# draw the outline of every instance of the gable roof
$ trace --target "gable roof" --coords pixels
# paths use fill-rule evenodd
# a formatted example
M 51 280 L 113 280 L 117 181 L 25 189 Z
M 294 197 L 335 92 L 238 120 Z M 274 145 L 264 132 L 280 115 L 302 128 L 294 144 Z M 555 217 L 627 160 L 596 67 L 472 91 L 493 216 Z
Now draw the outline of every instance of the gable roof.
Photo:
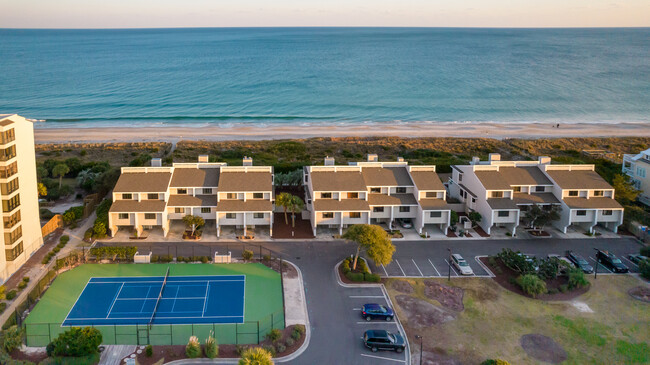
M 547 170 L 546 173 L 563 189 L 613 189 L 611 185 L 606 182 L 599 174 L 594 171 L 586 170 Z
M 404 167 L 362 167 L 362 173 L 363 179 L 367 186 L 413 186 L 413 183 L 406 168 Z
M 192 168 L 174 168 L 170 187 L 218 187 L 219 179 L 219 169 L 213 168 L 208 169 Z
M 410 174 L 415 184 L 419 190 L 440 190 L 444 191 L 445 188 L 436 172 L 432 171 L 411 171 Z
M 487 190 L 506 190 L 511 189 L 511 186 L 524 185 L 552 185 L 552 183 L 536 165 L 532 167 L 500 167 L 498 171 L 475 171 L 476 176 Z
M 272 191 L 273 187 L 272 176 L 271 172 L 221 172 L 218 183 L 218 192 L 261 192 Z
M 120 193 L 139 192 L 166 192 L 172 175 L 170 172 L 147 172 L 149 173 L 139 172 L 136 173 L 129 172 L 121 174 L 112 192 Z
M 366 191 L 367 189 L 364 179 L 361 172 L 351 171 L 342 171 L 338 172 L 330 171 L 317 171 L 311 173 L 310 176 L 312 187 L 314 191 L 323 191 L 327 192 L 338 191 Z

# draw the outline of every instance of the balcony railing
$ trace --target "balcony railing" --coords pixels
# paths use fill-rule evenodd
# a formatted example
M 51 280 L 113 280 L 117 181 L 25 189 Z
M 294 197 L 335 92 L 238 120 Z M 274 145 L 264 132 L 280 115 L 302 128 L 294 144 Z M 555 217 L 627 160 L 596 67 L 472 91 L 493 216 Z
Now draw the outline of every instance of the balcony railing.
M 0 161 L 7 161 L 15 157 L 16 157 L 16 151 L 15 146 L 8 147 L 10 148 L 0 150 Z
M 12 142 L 15 140 L 15 135 L 13 134 L 7 135 L 4 134 L 0 135 L 0 144 L 4 145 L 5 144 Z
M 0 167 L 0 178 L 4 179 L 9 178 L 13 176 L 17 173 L 17 163 L 15 162 L 5 167 Z

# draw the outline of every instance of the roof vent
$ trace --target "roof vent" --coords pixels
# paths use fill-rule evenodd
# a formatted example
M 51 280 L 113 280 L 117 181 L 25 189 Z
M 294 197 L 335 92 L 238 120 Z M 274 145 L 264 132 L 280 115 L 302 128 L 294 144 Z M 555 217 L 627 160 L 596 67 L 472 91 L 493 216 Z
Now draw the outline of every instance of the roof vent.
M 198 158 L 198 162 L 201 163 L 208 163 L 209 161 L 209 155 L 199 155 Z
M 541 164 L 550 164 L 551 162 L 551 158 L 547 156 L 539 156 L 538 159 L 538 163 Z
M 404 162 L 404 158 L 402 157 L 397 157 L 397 162 Z
M 335 159 L 332 157 L 327 156 L 324 160 L 324 165 L 327 166 L 334 166 L 335 164 Z
M 368 154 L 367 157 L 367 162 L 378 162 L 378 155 L 376 154 Z
M 472 165 L 478 165 L 480 161 L 480 158 L 475 156 L 473 157 L 472 158 L 472 159 L 470 163 Z
M 151 166 L 154 167 L 160 167 L 162 166 L 162 162 L 161 158 L 152 158 L 151 161 Z
M 242 162 L 244 167 L 245 166 L 253 166 L 253 161 L 252 157 L 250 157 L 244 156 Z
M 498 153 L 490 153 L 489 156 L 489 160 L 490 162 L 495 161 L 500 161 L 501 159 L 501 155 Z

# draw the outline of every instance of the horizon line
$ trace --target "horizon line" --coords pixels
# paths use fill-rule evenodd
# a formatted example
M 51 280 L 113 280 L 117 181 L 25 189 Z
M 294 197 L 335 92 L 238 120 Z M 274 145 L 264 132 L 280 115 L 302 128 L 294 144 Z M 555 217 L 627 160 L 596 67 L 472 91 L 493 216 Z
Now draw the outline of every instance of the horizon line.
M 379 29 L 384 29 L 388 28 L 395 29 L 509 29 L 532 30 L 539 30 L 546 29 L 550 30 L 557 29 L 581 29 L 585 30 L 592 29 L 650 29 L 650 25 L 646 26 L 597 26 L 591 27 L 569 26 L 533 26 L 529 27 L 511 26 L 488 27 L 480 26 L 388 26 L 375 25 L 371 26 L 236 26 L 194 27 L 190 26 L 154 27 L 104 27 L 90 28 L 82 27 L 74 28 L 28 27 L 24 28 L 12 27 L 0 27 L 0 30 L 159 30 L 182 29 L 337 29 Z

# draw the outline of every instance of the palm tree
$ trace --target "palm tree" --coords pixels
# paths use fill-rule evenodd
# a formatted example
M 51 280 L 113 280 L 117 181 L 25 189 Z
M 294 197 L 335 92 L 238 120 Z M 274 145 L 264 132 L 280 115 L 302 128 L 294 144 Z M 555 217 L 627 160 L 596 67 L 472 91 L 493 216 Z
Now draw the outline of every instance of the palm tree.
M 55 177 L 59 177 L 59 189 L 61 188 L 62 184 L 62 180 L 63 176 L 67 174 L 70 170 L 68 166 L 64 163 L 60 163 L 55 166 L 52 170 L 52 175 Z
M 291 195 L 291 197 L 290 206 L 289 206 L 292 213 L 292 227 L 295 228 L 295 214 L 298 212 L 302 211 L 304 204 L 303 200 L 299 197 L 294 195 Z
M 284 210 L 285 224 L 289 225 L 288 224 L 288 220 L 287 211 L 290 206 L 291 206 L 292 202 L 292 195 L 288 193 L 285 192 L 280 194 L 276 197 L 276 205 L 282 206 Z

